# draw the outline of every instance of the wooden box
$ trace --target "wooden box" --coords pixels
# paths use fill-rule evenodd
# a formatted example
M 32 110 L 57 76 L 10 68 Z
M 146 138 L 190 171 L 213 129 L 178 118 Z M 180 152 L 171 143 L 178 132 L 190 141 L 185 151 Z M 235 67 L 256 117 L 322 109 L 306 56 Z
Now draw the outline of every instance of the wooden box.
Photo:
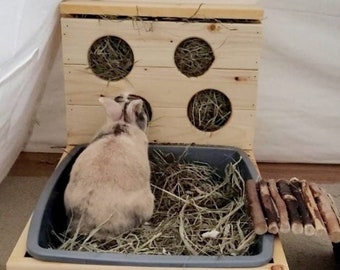
M 199 1 L 186 1 L 146 1 L 67 1 L 61 4 L 62 37 L 67 111 L 68 144 L 79 144 L 88 142 L 104 121 L 105 114 L 98 101 L 100 95 L 115 97 L 123 92 L 128 92 L 142 97 L 149 102 L 152 110 L 152 119 L 148 133 L 149 140 L 161 143 L 190 143 L 234 146 L 248 150 L 253 148 L 258 66 L 262 35 L 262 26 L 261 21 L 263 13 L 261 9 L 253 6 L 221 4 L 229 1 L 206 1 L 205 5 Z M 89 60 L 89 50 L 98 39 L 110 36 L 119 37 L 130 46 L 134 56 L 132 69 L 125 77 L 117 80 L 104 79 L 93 72 Z M 188 116 L 188 105 L 193 96 L 200 91 L 207 89 L 215 89 L 226 95 L 231 104 L 231 116 L 225 125 L 213 132 L 200 130 L 191 123 Z M 201 75 L 189 77 L 181 72 L 174 59 L 180 43 L 189 38 L 197 38 L 208 43 L 212 49 L 214 60 L 208 70 Z

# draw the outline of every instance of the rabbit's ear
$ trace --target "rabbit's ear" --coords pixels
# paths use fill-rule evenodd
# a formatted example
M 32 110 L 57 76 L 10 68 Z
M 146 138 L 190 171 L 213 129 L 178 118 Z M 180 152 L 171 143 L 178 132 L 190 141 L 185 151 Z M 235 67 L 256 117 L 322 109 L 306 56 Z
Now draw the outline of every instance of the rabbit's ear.
M 101 97 L 100 96 L 99 101 L 104 107 L 108 118 L 113 121 L 117 121 L 121 119 L 122 117 L 123 111 L 122 107 L 119 103 L 114 100 L 110 98 L 105 97 Z
M 137 125 L 138 127 L 144 131 L 146 130 L 147 124 L 147 117 L 143 107 L 144 103 L 142 99 L 135 99 L 137 100 L 133 100 L 129 103 L 127 105 L 124 117 L 126 122 L 132 123 Z

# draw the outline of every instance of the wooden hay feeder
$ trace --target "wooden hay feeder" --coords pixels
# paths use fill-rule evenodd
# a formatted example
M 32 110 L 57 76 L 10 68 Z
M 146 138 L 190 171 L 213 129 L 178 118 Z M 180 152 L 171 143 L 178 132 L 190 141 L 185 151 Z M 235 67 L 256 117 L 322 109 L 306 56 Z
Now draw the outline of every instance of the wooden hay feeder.
M 67 112 L 68 144 L 87 143 L 103 122 L 105 116 L 97 98 L 101 95 L 114 97 L 125 91 L 142 97 L 151 105 L 152 115 L 148 136 L 151 142 L 166 143 L 192 143 L 212 145 L 227 145 L 249 150 L 253 147 L 258 65 L 262 34 L 262 10 L 256 7 L 219 4 L 186 4 L 169 3 L 163 4 L 140 1 L 136 5 L 133 1 L 117 2 L 85 1 L 68 1 L 61 4 L 63 50 Z M 216 120 L 209 124 L 210 118 L 217 113 Z M 212 95 L 203 96 L 208 92 Z
M 234 146 L 246 151 L 255 163 L 252 152 L 253 146 L 256 100 L 258 66 L 262 35 L 262 21 L 263 11 L 259 8 L 247 5 L 231 5 L 219 0 L 202 2 L 193 0 L 177 1 L 156 1 L 152 0 L 140 1 L 82 1 L 72 0 L 61 3 L 61 17 L 67 120 L 68 145 L 87 144 L 106 118 L 98 99 L 101 95 L 115 97 L 125 92 L 143 97 L 150 107 L 152 118 L 149 124 L 148 137 L 151 142 L 159 143 Z M 26 247 L 28 226 L 27 225 L 7 264 L 7 270 L 30 269 L 93 269 L 93 265 L 65 263 L 41 262 L 26 255 Z M 263 266 L 249 269 L 289 269 L 280 242 L 276 237 L 275 241 L 273 262 Z M 122 266 L 96 265 L 96 269 L 129 269 L 132 267 Z M 148 267 L 134 267 L 140 269 L 153 269 Z

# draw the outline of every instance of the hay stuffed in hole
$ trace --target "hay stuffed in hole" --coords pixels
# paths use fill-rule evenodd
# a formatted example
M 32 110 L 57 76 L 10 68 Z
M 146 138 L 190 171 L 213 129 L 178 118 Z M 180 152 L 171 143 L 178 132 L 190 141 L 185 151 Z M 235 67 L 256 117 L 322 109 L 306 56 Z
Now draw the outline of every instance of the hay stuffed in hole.
M 93 237 L 100 227 L 94 228 L 92 232 L 87 235 L 76 234 L 71 235 L 66 231 L 56 235 L 62 244 L 57 249 L 96 252 L 128 253 L 154 255 L 211 255 L 223 256 L 230 255 L 234 256 L 251 255 L 257 238 L 253 230 L 250 219 L 245 206 L 244 181 L 237 166 L 242 160 L 236 160 L 226 165 L 224 174 L 218 174 L 217 169 L 206 163 L 198 162 L 187 162 L 185 150 L 181 156 L 176 156 L 171 153 L 164 153 L 160 150 L 155 150 L 150 153 L 150 161 L 152 174 L 151 183 L 152 191 L 155 196 L 155 208 L 152 218 L 141 226 L 105 241 L 98 241 Z
M 193 96 L 189 102 L 187 111 L 188 117 L 191 123 L 198 129 L 202 131 L 209 132 L 217 131 L 225 125 L 231 117 L 232 109 L 231 103 L 228 97 L 222 92 L 218 90 L 214 89 L 205 89 L 198 92 Z
M 124 40 L 118 37 L 114 36 L 104 36 L 94 41 L 89 49 L 88 54 L 88 59 L 89 67 L 95 75 L 102 79 L 109 81 L 117 81 L 121 79 L 126 77 L 131 71 L 133 67 L 134 63 L 134 57 L 133 52 L 129 44 Z

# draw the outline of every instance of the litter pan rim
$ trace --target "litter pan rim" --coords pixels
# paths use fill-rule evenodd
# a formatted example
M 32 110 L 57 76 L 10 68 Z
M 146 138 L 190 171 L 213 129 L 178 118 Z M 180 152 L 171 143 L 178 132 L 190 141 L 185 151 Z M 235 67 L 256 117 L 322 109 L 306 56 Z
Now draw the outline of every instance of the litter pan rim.
M 54 171 L 47 182 L 33 213 L 29 228 L 27 243 L 27 251 L 29 255 L 38 260 L 68 263 L 108 265 L 156 267 L 199 267 L 203 268 L 212 267 L 217 268 L 228 267 L 232 268 L 239 267 L 255 267 L 264 265 L 272 260 L 274 247 L 274 236 L 269 233 L 258 237 L 261 243 L 259 253 L 254 255 L 246 256 L 208 256 L 158 255 L 120 254 L 57 250 L 43 247 L 39 244 L 39 237 L 41 230 L 44 213 L 51 194 L 60 177 L 71 161 L 77 157 L 87 145 L 78 145 L 73 148 L 59 164 Z M 255 167 L 245 152 L 241 149 L 231 146 L 206 146 L 194 145 L 188 147 L 191 149 L 207 149 L 211 150 L 218 149 L 228 150 L 237 152 L 241 156 L 247 167 L 253 179 L 258 179 L 259 174 Z M 188 145 L 176 145 L 150 144 L 149 148 L 164 148 L 162 149 L 176 148 L 187 149 Z

